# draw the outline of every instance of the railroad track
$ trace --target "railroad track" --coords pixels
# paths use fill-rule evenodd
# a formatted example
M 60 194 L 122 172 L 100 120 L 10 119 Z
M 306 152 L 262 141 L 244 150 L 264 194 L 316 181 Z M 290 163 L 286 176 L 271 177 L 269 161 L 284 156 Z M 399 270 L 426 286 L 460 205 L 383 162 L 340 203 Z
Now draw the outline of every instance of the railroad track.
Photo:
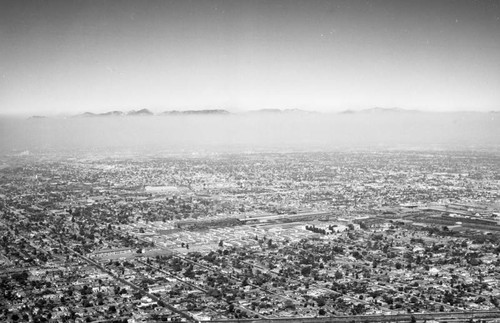
M 431 320 L 435 320 L 441 322 L 468 322 L 471 320 L 479 320 L 500 318 L 500 310 L 492 310 L 488 311 L 476 311 L 472 312 L 468 311 L 454 312 L 420 313 L 397 314 L 391 315 L 368 315 L 346 316 L 315 317 L 289 318 L 275 318 L 264 320 L 214 320 L 210 322 L 227 323 L 237 322 L 242 323 L 282 323 L 286 322 L 299 323 L 343 323 L 388 322 L 411 322 L 413 316 L 417 322 L 422 322 Z

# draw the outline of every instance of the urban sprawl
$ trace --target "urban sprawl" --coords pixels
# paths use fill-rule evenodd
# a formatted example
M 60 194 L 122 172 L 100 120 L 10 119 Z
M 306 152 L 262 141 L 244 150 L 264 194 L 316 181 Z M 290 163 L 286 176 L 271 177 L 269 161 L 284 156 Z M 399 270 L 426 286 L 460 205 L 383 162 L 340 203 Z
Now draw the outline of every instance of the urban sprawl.
M 24 153 L 3 157 L 0 171 L 0 322 L 124 322 L 278 320 L 282 322 L 299 318 L 303 322 L 371 322 L 388 320 L 406 322 L 491 322 L 500 316 L 500 156 L 494 153 L 463 151 L 383 151 L 373 152 L 200 154 L 138 156 L 65 153 Z

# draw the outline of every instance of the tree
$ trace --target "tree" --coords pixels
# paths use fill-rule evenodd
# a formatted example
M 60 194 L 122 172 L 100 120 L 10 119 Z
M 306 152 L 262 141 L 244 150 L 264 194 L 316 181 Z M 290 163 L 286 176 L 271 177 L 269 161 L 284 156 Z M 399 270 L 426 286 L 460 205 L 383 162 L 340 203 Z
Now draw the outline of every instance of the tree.
M 193 265 L 191 264 L 186 270 L 184 274 L 185 277 L 190 278 L 194 278 L 195 276 L 195 274 L 193 270 Z
M 318 307 L 322 307 L 326 305 L 326 302 L 324 298 L 323 297 L 319 297 L 316 301 L 316 302 L 318 306 Z
M 352 254 L 353 257 L 358 260 L 362 259 L 363 257 L 358 251 L 354 251 Z
M 292 300 L 285 300 L 284 304 L 284 308 L 287 309 L 287 308 L 294 309 L 295 309 L 295 305 Z
M 311 272 L 311 266 L 306 266 L 301 269 L 301 274 L 304 276 L 309 276 Z

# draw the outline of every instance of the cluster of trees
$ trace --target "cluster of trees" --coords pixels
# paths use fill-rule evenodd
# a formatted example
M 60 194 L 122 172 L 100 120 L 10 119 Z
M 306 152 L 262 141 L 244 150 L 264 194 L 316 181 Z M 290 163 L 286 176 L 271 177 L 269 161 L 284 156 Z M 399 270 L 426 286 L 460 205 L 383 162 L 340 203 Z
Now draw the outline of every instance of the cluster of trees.
M 324 235 L 330 234 L 324 229 L 315 227 L 313 224 L 312 226 L 308 226 L 304 227 L 307 228 L 305 229 L 312 232 L 317 233 Z

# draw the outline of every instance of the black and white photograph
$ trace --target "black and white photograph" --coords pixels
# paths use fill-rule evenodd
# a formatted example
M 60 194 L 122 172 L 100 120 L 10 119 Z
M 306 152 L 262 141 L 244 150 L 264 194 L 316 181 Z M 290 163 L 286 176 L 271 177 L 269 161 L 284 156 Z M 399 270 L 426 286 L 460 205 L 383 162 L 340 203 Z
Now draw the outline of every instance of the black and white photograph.
M 246 323 L 500 323 L 500 0 L 0 0 L 0 323 L 85 323 L 191 322 Z

